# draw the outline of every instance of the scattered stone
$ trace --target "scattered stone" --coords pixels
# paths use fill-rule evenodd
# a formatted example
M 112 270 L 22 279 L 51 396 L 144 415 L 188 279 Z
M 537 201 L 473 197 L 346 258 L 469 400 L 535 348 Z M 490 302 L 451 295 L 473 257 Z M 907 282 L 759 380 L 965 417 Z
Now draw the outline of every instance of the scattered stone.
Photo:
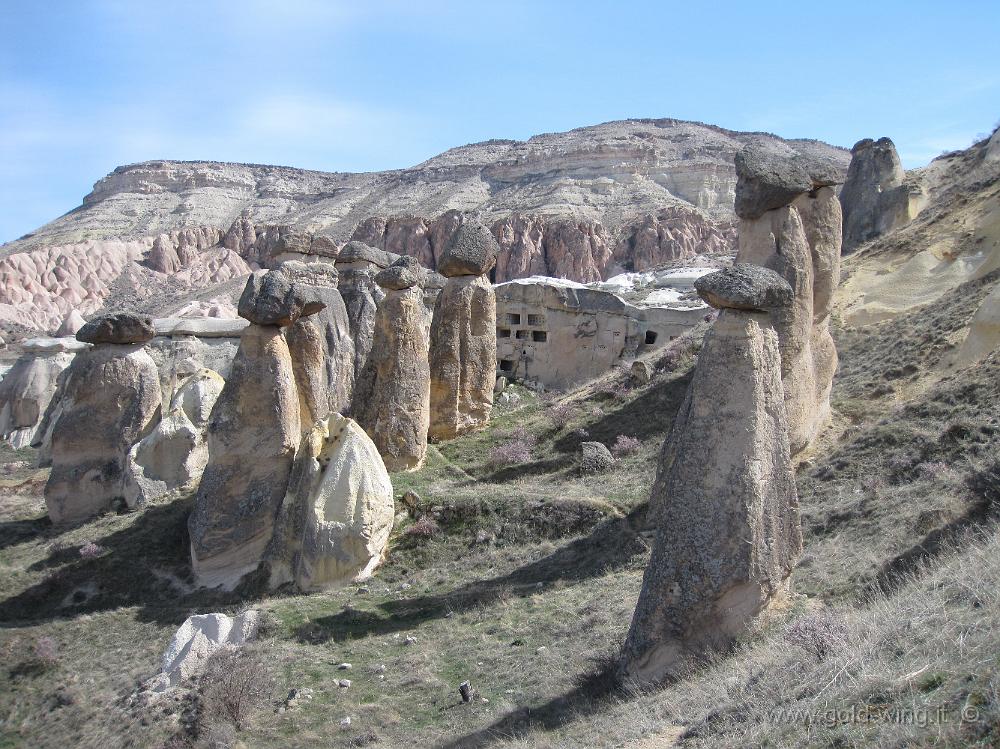
M 338 664 L 337 669 L 340 670 L 348 670 L 352 669 L 352 664 L 347 662 L 342 663 Z
M 76 339 L 81 342 L 95 344 L 133 344 L 144 343 L 154 337 L 155 333 L 150 317 L 126 312 L 120 312 L 96 318 L 85 324 L 76 331 Z
M 409 490 L 402 495 L 401 501 L 404 505 L 411 516 L 415 515 L 422 502 L 421 497 L 415 492 Z
M 646 385 L 652 380 L 653 368 L 649 362 L 642 360 L 635 360 L 630 367 L 630 381 L 633 387 L 641 387 Z
M 504 376 L 499 376 L 496 380 L 494 387 L 494 393 L 497 394 L 501 393 L 505 391 L 509 383 L 508 379 Z
M 459 685 L 458 689 L 463 703 L 471 703 L 476 693 L 467 679 Z
M 350 716 L 340 719 L 339 725 L 343 728 L 347 728 L 351 726 L 352 721 Z
M 352 681 L 348 679 L 338 679 L 337 682 L 339 688 L 346 689 L 351 687 Z
M 581 456 L 580 469 L 585 472 L 599 473 L 609 470 L 614 464 L 614 458 L 609 449 L 602 443 L 593 441 L 581 442 Z
M 404 645 L 409 646 L 416 644 L 417 640 L 416 638 L 410 635 L 407 635 L 404 640 Z

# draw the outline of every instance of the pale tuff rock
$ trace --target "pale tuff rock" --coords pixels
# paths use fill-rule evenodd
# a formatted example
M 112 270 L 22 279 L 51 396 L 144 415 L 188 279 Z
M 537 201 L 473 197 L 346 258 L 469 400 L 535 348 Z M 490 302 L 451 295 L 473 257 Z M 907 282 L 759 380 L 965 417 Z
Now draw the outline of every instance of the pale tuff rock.
M 58 407 L 60 412 L 51 429 L 51 450 L 52 470 L 45 488 L 46 505 L 53 523 L 78 523 L 109 508 L 117 501 L 124 500 L 129 451 L 154 425 L 161 403 L 157 368 L 149 354 L 139 345 L 105 344 L 79 353 L 64 374 L 66 386 Z
M 792 197 L 787 205 L 762 213 L 756 218 L 745 218 L 740 221 L 737 263 L 751 263 L 774 270 L 790 284 L 794 293 L 793 303 L 776 314 L 773 324 L 779 337 L 782 377 L 792 455 L 798 454 L 813 440 L 830 415 L 829 397 L 837 361 L 835 346 L 829 331 L 829 317 L 840 271 L 841 215 L 840 206 L 832 186 L 819 186 Z M 771 196 L 779 194 L 787 199 L 790 188 L 773 193 L 760 175 L 776 180 L 782 173 L 780 165 L 768 172 L 758 172 L 755 190 Z
M 668 263 L 693 258 L 698 255 L 728 254 L 736 245 L 735 226 L 727 223 L 711 221 L 700 211 L 680 206 L 669 206 L 640 219 L 625 231 L 625 235 L 615 249 L 614 259 L 620 266 L 630 268 L 634 271 L 641 271 Z
M 496 298 L 492 286 L 484 276 L 461 276 L 449 279 L 437 299 L 431 328 L 429 357 L 431 380 L 429 437 L 433 440 L 447 440 L 467 432 L 482 428 L 488 423 L 491 411 L 496 372 Z
M 313 317 L 299 319 L 294 325 L 284 329 L 292 361 L 300 413 L 300 427 L 304 430 L 310 429 L 312 425 L 328 416 L 330 412 L 330 400 L 325 368 L 324 339 Z
M 155 333 L 151 318 L 126 312 L 119 312 L 97 318 L 83 325 L 76 333 L 76 339 L 82 342 L 94 344 L 110 343 L 115 344 L 128 344 L 145 343 L 154 337 Z
M 927 197 L 919 184 L 907 178 L 893 142 L 885 137 L 875 141 L 865 138 L 854 145 L 846 180 L 840 194 L 840 201 L 843 211 L 843 250 L 847 252 L 912 220 L 926 203 Z
M 464 221 L 454 232 L 437 262 L 437 271 L 446 277 L 469 276 L 479 276 L 487 273 L 494 267 L 499 247 L 495 239 L 488 229 L 475 219 L 469 219 Z
M 244 331 L 231 371 L 214 408 L 208 426 L 208 459 L 189 521 L 193 569 L 199 586 L 234 588 L 245 574 L 255 569 L 272 537 L 275 514 L 283 500 L 300 434 L 300 408 L 291 356 L 282 330 L 275 326 L 252 325 Z
M 351 336 L 351 324 L 346 304 L 338 288 L 340 275 L 333 266 L 327 263 L 304 263 L 296 261 L 286 261 L 279 266 L 279 270 L 290 278 L 303 292 L 326 306 L 307 320 L 301 320 L 286 330 L 294 361 L 306 361 L 306 355 L 314 357 L 308 360 L 315 363 L 315 356 L 307 353 L 312 334 L 304 329 L 313 326 L 319 337 L 320 350 L 319 365 L 322 376 L 318 382 L 321 392 L 317 390 L 318 405 L 317 416 L 302 425 L 304 429 L 333 411 L 341 412 L 347 409 L 351 401 L 354 385 L 355 344 Z M 301 346 L 302 357 L 296 353 Z
M 180 387 L 190 378 L 207 369 L 214 371 L 224 379 L 228 377 L 240 341 L 239 337 L 198 337 L 191 335 L 180 335 L 173 337 L 159 335 L 147 344 L 146 349 L 156 364 L 159 372 L 163 412 L 167 412 Z
M 206 436 L 211 411 L 224 386 L 224 379 L 212 370 L 203 370 L 185 380 L 178 389 L 164 415 L 152 432 L 137 443 L 130 452 L 129 474 L 125 488 L 125 502 L 131 508 L 135 508 L 179 488 L 191 486 L 200 479 L 208 460 Z
M 323 309 L 325 305 L 314 298 L 313 294 L 301 284 L 292 282 L 287 274 L 276 270 L 257 272 L 251 275 L 240 298 L 238 308 L 239 315 L 255 324 L 265 326 L 289 326 L 301 317 L 312 315 Z
M 220 649 L 240 647 L 256 637 L 260 618 L 259 611 L 249 610 L 235 617 L 220 613 L 200 614 L 188 617 L 174 634 L 161 659 L 161 673 L 148 684 L 152 692 L 161 692 L 176 686 L 202 673 L 210 657 Z
M 200 338 L 238 338 L 249 323 L 246 319 L 238 318 L 233 319 L 212 317 L 194 318 L 175 317 L 171 318 L 157 318 L 152 320 L 156 336 L 168 336 L 172 337 L 189 336 Z
M 649 510 L 656 526 L 656 540 L 620 663 L 622 677 L 642 685 L 679 677 L 707 652 L 728 648 L 787 587 L 786 580 L 802 550 L 797 497 L 787 435 L 777 335 L 767 313 L 722 309 L 702 348 L 689 390 L 661 454 Z
M 293 579 L 301 589 L 327 588 L 367 579 L 384 559 L 394 519 L 393 491 L 389 476 L 374 443 L 354 421 L 335 413 L 324 423 L 319 423 L 304 438 L 296 459 L 295 469 L 281 515 L 281 527 L 275 535 L 270 561 L 272 587 Z
M 77 309 L 72 309 L 67 315 L 54 334 L 57 337 L 62 337 L 75 336 L 79 329 L 85 325 L 86 321 Z
M 74 354 L 59 347 L 54 350 L 31 350 L 24 353 L 4 375 L 0 385 L 0 437 L 16 449 L 27 446 L 43 436 L 42 419 L 56 391 L 60 374 L 73 362 Z
M 387 289 L 386 296 L 378 307 L 372 348 L 358 390 L 353 410 L 359 422 L 374 442 L 388 470 L 393 471 L 414 470 L 422 464 L 426 453 L 428 428 L 430 423 L 430 374 L 425 310 L 422 291 L 416 284 L 416 275 L 403 266 L 393 266 L 378 274 L 376 280 Z M 396 289 L 407 275 L 409 286 Z

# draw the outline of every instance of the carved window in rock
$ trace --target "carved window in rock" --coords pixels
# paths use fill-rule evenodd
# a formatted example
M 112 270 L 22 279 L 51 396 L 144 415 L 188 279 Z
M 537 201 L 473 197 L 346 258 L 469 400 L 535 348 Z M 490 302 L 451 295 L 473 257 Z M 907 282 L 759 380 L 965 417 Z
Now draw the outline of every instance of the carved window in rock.
M 499 362 L 499 367 L 501 371 L 508 372 L 512 372 L 514 368 L 514 361 L 506 359 L 501 359 Z
M 539 331 L 535 330 L 537 331 L 532 331 L 531 335 L 534 342 L 547 342 L 547 331 Z
M 507 321 L 509 325 L 521 325 L 521 315 L 517 313 L 506 313 Z
M 530 326 L 541 326 L 545 324 L 545 316 L 540 314 L 527 314 L 527 324 Z
M 657 339 L 657 333 L 652 330 L 647 330 L 645 333 L 645 338 L 644 340 L 645 344 L 650 345 L 655 343 Z
M 515 334 L 516 339 L 521 340 L 526 340 L 529 335 L 529 331 L 525 330 L 518 330 Z
M 497 328 L 497 338 L 511 338 L 511 330 L 506 328 Z

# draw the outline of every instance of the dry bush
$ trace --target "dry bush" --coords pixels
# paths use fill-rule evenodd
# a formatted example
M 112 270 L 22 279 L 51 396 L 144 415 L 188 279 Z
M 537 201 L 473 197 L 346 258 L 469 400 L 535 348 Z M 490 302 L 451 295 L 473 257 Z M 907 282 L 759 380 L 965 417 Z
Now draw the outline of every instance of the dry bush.
M 619 458 L 638 453 L 641 448 L 642 442 L 636 437 L 625 435 L 618 435 L 615 442 L 611 447 L 611 451 L 614 456 Z
M 55 666 L 59 660 L 58 646 L 53 637 L 43 636 L 35 639 L 32 648 L 32 661 L 41 669 L 46 670 Z
M 494 446 L 491 450 L 488 462 L 491 467 L 496 468 L 530 462 L 533 458 L 533 453 L 536 441 L 516 438 Z
M 552 406 L 547 410 L 547 415 L 555 429 L 563 429 L 577 416 L 578 410 L 573 404 L 564 402 Z
M 275 685 L 269 668 L 251 648 L 230 649 L 226 648 L 212 655 L 201 678 L 199 721 L 199 735 L 225 732 L 228 725 L 240 732 L 248 727 L 255 713 L 269 700 Z
M 80 547 L 79 552 L 81 558 L 90 559 L 101 556 L 106 550 L 105 548 L 93 542 L 88 542 Z
M 822 661 L 844 643 L 848 633 L 848 629 L 843 617 L 828 611 L 821 611 L 802 616 L 793 621 L 785 630 L 785 638 L 789 643 L 802 648 L 815 657 L 818 661 Z
M 419 519 L 405 530 L 405 535 L 415 537 L 428 538 L 432 537 L 438 533 L 440 529 L 436 521 L 426 516 Z

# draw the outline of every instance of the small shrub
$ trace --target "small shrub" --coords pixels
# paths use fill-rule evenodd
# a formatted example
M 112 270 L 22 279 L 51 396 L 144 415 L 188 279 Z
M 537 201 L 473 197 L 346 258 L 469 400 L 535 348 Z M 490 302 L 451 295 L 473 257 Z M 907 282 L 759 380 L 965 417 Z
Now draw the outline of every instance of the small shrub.
M 611 447 L 611 451 L 614 456 L 618 458 L 638 453 L 642 444 L 641 440 L 635 437 L 626 435 L 618 435 L 615 442 Z
M 252 651 L 246 648 L 220 650 L 211 656 L 201 679 L 199 722 L 199 733 L 212 734 L 229 725 L 239 731 L 248 727 L 256 711 L 265 704 L 270 697 L 274 686 L 271 674 L 266 664 Z
M 437 523 L 432 518 L 424 516 L 414 523 L 405 530 L 405 535 L 414 537 L 429 538 L 437 534 L 440 529 Z
M 595 406 L 591 411 L 592 418 L 597 419 L 601 419 L 605 417 L 606 413 L 604 409 L 599 406 Z
M 534 440 L 515 439 L 494 446 L 491 450 L 488 462 L 491 467 L 496 468 L 530 462 L 533 458 Z
M 58 646 L 53 637 L 43 636 L 35 639 L 32 648 L 32 657 L 35 664 L 43 669 L 48 669 L 53 667 L 59 662 Z
M 547 414 L 552 423 L 555 428 L 560 429 L 565 428 L 575 417 L 577 413 L 576 407 L 569 403 L 560 403 L 550 407 Z
M 85 559 L 92 559 L 101 556 L 106 550 L 105 548 L 93 542 L 88 542 L 80 547 L 79 552 L 80 556 Z
M 841 645 L 847 638 L 847 626 L 839 615 L 826 611 L 821 611 L 815 613 L 807 614 L 797 619 L 788 626 L 785 632 L 785 638 L 789 643 L 802 648 L 815 657 L 819 661 L 823 660 Z

